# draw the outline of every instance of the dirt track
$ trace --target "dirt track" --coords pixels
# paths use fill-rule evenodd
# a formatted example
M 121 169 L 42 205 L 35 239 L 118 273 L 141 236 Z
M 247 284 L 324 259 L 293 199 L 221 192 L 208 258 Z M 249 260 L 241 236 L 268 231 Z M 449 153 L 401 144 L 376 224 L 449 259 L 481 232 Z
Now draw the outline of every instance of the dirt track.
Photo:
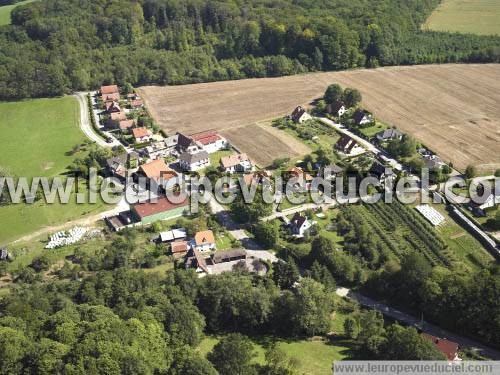
M 452 64 L 406 67 L 395 67 L 365 70 L 319 73 L 277 78 L 257 79 L 167 87 L 144 87 L 140 89 L 152 114 L 164 129 L 171 131 L 193 132 L 211 128 L 217 129 L 224 133 L 251 156 L 264 158 L 262 151 L 267 153 L 266 158 L 274 158 L 297 150 L 300 143 L 291 143 L 286 153 L 278 140 L 268 133 L 256 133 L 263 131 L 254 123 L 288 113 L 298 104 L 306 105 L 316 98 L 320 97 L 328 84 L 336 82 L 342 85 L 359 88 L 363 95 L 363 105 L 383 121 L 413 135 L 436 152 L 446 161 L 452 161 L 458 169 L 473 164 L 484 170 L 492 170 L 500 167 L 500 64 L 474 65 L 463 65 Z M 259 148 L 259 142 L 254 140 L 244 141 L 253 135 L 270 137 L 264 148 Z

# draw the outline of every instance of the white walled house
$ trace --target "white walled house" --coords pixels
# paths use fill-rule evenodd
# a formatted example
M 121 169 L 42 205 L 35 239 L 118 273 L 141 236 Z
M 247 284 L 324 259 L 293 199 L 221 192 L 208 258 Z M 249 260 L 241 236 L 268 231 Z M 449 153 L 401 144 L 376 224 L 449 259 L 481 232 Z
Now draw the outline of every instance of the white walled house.
M 312 119 L 312 117 L 303 107 L 299 106 L 294 109 L 294 110 L 291 115 L 291 119 L 295 122 L 300 124 Z
M 332 103 L 327 105 L 327 112 L 337 117 L 340 117 L 346 113 L 347 109 L 345 105 L 342 101 L 336 101 Z
M 197 171 L 206 167 L 210 166 L 210 159 L 207 151 L 203 150 L 199 150 L 193 153 L 187 152 L 183 152 L 179 157 L 179 165 L 183 170 L 190 171 Z
M 214 235 L 210 229 L 205 231 L 197 232 L 194 237 L 193 244 L 193 249 L 203 253 L 203 252 L 207 252 L 211 251 L 216 250 L 216 243 Z
M 304 237 L 305 233 L 311 228 L 312 224 L 307 218 L 308 217 L 300 215 L 300 213 L 296 213 L 292 219 L 290 223 L 290 227 L 293 235 L 300 237 Z
M 220 163 L 222 170 L 228 173 L 245 173 L 253 171 L 253 165 L 251 161 L 245 153 L 241 153 L 243 154 L 232 155 L 221 158 Z
M 206 131 L 204 132 L 192 134 L 189 136 L 192 140 L 197 145 L 208 153 L 213 153 L 223 149 L 226 149 L 229 145 L 227 140 L 214 131 Z

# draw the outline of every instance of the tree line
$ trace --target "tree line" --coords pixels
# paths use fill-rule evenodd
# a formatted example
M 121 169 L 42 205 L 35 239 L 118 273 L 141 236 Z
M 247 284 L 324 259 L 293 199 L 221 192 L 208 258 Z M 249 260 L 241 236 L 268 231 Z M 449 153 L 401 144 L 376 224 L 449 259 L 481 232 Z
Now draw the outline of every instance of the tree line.
M 173 0 L 110 1 L 70 0 L 45 0 L 16 7 L 12 14 L 12 25 L 0 27 L 0 99 L 7 99 L 60 95 L 71 91 L 96 88 L 102 83 L 134 84 L 178 84 L 255 77 L 271 77 L 314 71 L 390 65 L 453 62 L 497 62 L 500 56 L 500 38 L 421 31 L 420 25 L 437 5 L 437 0 L 416 1 L 378 0 L 333 0 L 292 2 L 288 0 L 270 0 L 263 2 L 246 2 L 243 7 L 237 1 L 189 0 L 181 2 Z

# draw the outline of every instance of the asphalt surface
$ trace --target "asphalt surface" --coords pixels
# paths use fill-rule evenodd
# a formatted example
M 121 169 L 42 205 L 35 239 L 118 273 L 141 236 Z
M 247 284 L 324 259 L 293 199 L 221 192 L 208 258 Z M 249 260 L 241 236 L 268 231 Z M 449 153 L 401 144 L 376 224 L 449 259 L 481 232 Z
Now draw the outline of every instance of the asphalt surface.
M 467 347 L 472 349 L 493 360 L 500 360 L 500 351 L 491 348 L 469 338 L 456 334 L 424 321 L 423 323 L 420 319 L 389 306 L 357 293 L 353 292 L 346 288 L 340 288 L 336 290 L 338 295 L 355 300 L 364 307 L 375 309 L 381 312 L 382 314 L 407 325 L 417 326 L 422 331 L 440 338 L 444 338 L 458 343 L 460 347 Z

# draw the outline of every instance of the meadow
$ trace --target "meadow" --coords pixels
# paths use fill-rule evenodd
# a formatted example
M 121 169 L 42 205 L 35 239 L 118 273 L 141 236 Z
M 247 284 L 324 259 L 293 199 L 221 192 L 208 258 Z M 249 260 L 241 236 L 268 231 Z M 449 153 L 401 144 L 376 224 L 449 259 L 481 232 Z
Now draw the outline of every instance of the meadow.
M 72 155 L 68 153 L 76 145 L 85 141 L 84 135 L 79 128 L 79 110 L 77 101 L 71 96 L 62 98 L 29 100 L 17 102 L 6 102 L 0 103 L 0 112 L 2 116 L 0 122 L 0 131 L 2 135 L 0 139 L 0 168 L 6 175 L 21 177 L 48 177 L 63 176 L 68 167 L 79 154 Z M 102 210 L 104 205 L 100 203 L 92 206 L 77 203 L 75 198 L 67 205 L 57 204 L 49 205 L 40 200 L 31 205 L 25 204 L 8 205 L 0 207 L 0 244 L 6 243 L 44 227 L 50 226 L 85 217 L 91 214 L 96 214 Z M 79 192 L 86 192 L 86 184 L 79 184 Z
M 471 33 L 481 35 L 500 35 L 500 2 L 496 0 L 444 0 L 438 8 L 432 13 L 423 26 L 425 30 Z

